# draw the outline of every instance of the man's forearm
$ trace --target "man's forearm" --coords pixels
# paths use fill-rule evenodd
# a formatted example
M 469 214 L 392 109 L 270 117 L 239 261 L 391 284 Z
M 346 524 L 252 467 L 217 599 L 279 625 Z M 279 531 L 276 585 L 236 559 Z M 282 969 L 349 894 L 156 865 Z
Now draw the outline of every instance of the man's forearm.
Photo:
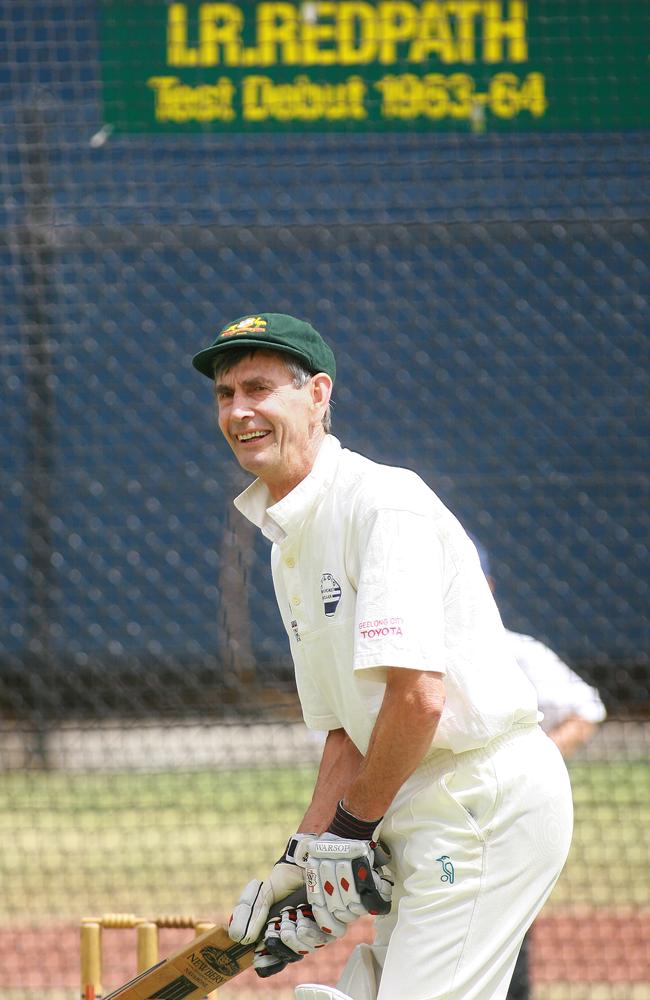
M 374 727 L 368 751 L 343 798 L 344 807 L 357 817 L 368 820 L 378 818 L 384 814 L 401 786 L 419 765 L 430 747 L 444 706 L 444 684 L 442 675 L 394 668 L 389 671 L 384 700 Z
M 299 827 L 300 831 L 320 834 L 326 830 L 332 820 L 337 805 L 357 775 L 363 760 L 363 756 L 342 728 L 328 733 L 311 802 Z
M 548 733 L 550 737 L 556 744 L 565 758 L 569 757 L 583 744 L 588 740 L 597 728 L 595 724 L 579 716 L 574 715 L 569 717 Z

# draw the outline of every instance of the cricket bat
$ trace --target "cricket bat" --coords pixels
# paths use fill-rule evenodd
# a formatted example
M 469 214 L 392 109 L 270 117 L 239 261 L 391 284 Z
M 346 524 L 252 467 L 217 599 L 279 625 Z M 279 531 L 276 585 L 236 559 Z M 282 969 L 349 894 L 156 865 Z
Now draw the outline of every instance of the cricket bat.
M 196 1000 L 229 982 L 252 964 L 256 943 L 245 945 L 233 942 L 224 927 L 214 927 L 177 950 L 169 956 L 106 996 L 103 1000 Z M 274 905 L 269 913 L 269 917 L 276 915 L 284 906 L 296 906 L 305 902 L 304 886 Z

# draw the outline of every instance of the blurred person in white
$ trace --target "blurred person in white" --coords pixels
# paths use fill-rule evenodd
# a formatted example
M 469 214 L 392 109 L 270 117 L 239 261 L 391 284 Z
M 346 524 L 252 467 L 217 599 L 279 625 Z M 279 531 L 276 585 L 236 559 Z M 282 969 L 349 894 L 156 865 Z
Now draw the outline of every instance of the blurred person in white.
M 545 716 L 539 725 L 557 745 L 566 760 L 589 740 L 606 716 L 606 709 L 597 689 L 589 685 L 568 666 L 557 654 L 538 639 L 506 629 L 511 651 L 520 667 L 537 691 L 539 709 Z M 529 962 L 530 932 L 520 951 L 506 1000 L 529 1000 L 531 995 Z M 497 588 L 491 571 L 488 553 L 476 536 L 470 535 L 476 547 L 483 571 L 493 592 Z

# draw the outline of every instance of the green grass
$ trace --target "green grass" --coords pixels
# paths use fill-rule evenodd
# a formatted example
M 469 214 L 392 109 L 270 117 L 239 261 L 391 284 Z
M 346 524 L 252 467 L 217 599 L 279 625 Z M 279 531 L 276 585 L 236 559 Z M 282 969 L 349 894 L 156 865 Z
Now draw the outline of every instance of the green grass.
M 211 917 L 227 912 L 247 878 L 264 875 L 307 805 L 314 777 L 312 766 L 291 770 L 287 768 L 160 773 L 78 774 L 73 773 L 11 772 L 0 775 L 0 886 L 0 924 L 40 922 L 52 917 L 73 922 L 90 912 L 135 911 L 147 915 L 172 912 Z M 576 763 L 571 769 L 577 818 L 570 860 L 552 898 L 551 905 L 650 905 L 650 770 L 645 763 Z
M 616 762 L 611 763 L 579 763 L 571 766 L 575 813 L 574 837 L 568 863 L 552 897 L 551 905 L 650 906 L 650 769 L 645 762 Z
M 0 921 L 57 916 L 75 920 L 81 913 L 115 911 L 195 913 L 207 917 L 228 911 L 244 880 L 264 873 L 303 813 L 314 780 L 312 768 L 216 772 L 132 773 L 114 774 L 11 773 L 0 776 L 0 837 L 4 846 L 0 859 Z

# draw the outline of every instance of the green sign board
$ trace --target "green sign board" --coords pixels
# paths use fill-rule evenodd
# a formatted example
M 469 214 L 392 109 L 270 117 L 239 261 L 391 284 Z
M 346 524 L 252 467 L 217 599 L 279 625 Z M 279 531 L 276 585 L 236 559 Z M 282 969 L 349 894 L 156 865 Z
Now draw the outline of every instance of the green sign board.
M 125 132 L 461 130 L 489 131 L 643 129 L 650 123 L 650 0 L 375 0 L 316 0 L 312 2 L 165 2 L 161 0 L 102 0 L 102 53 L 105 123 Z

